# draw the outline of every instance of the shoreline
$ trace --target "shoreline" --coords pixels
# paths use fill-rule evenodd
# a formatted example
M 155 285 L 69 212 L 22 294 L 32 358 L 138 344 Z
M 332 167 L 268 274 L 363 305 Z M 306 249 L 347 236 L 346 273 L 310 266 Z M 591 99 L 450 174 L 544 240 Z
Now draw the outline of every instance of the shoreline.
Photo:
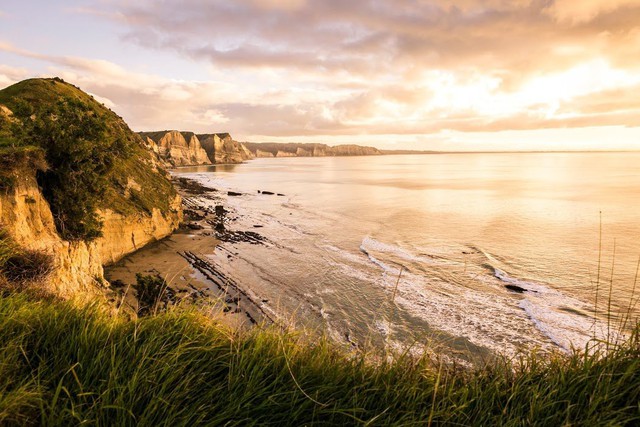
M 166 281 L 172 303 L 211 304 L 222 312 L 230 323 L 245 327 L 257 324 L 273 324 L 277 321 L 263 306 L 266 301 L 261 300 L 224 273 L 212 255 L 218 250 L 224 251 L 229 261 L 237 254 L 219 245 L 223 241 L 238 243 L 261 244 L 265 239 L 254 231 L 234 231 L 227 229 L 226 225 L 236 220 L 225 207 L 226 200 L 217 189 L 207 187 L 187 178 L 173 176 L 172 183 L 181 196 L 185 217 L 183 224 L 169 236 L 150 244 L 104 268 L 105 277 L 125 304 L 135 311 L 138 303 L 132 288 L 136 281 L 136 274 L 158 276 Z

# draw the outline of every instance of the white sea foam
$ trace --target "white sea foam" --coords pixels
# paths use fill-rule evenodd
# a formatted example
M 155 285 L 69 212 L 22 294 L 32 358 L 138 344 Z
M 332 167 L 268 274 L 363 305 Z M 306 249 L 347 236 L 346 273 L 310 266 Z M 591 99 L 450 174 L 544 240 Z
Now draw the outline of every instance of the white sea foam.
M 519 305 L 527 314 L 535 326 L 558 346 L 565 351 L 569 351 L 573 348 L 584 348 L 587 343 L 595 337 L 600 340 L 607 338 L 607 334 L 602 327 L 595 328 L 593 317 L 581 314 L 590 310 L 586 303 L 543 284 L 511 277 L 505 271 L 495 268 L 495 276 L 503 282 L 516 285 L 526 290 L 522 295 Z
M 375 239 L 367 235 L 362 241 L 360 248 L 367 253 L 373 252 L 377 252 L 391 254 L 396 257 L 411 262 L 431 264 L 440 264 L 443 262 L 427 257 L 416 255 L 397 245 L 388 244 Z

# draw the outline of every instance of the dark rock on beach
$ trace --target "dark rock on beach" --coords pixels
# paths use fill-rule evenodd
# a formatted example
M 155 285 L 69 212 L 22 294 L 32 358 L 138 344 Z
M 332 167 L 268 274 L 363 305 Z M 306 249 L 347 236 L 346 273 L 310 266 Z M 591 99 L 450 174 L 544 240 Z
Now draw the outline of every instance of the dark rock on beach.
M 526 289 L 516 285 L 511 284 L 507 284 L 506 286 L 505 284 L 505 288 L 511 291 L 518 293 L 523 293 L 528 290 Z

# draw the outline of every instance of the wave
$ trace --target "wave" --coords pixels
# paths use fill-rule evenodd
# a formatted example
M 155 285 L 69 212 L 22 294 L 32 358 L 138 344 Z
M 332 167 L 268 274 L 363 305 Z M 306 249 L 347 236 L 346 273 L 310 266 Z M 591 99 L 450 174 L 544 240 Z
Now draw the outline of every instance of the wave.
M 535 326 L 539 330 L 564 351 L 568 352 L 576 348 L 584 348 L 590 340 L 595 339 L 603 340 L 607 338 L 605 328 L 597 328 L 594 317 L 586 314 L 589 310 L 587 303 L 551 287 L 536 282 L 523 280 L 512 277 L 502 270 L 495 268 L 494 276 L 504 283 L 515 285 L 525 290 L 521 295 L 522 299 L 518 304 L 520 308 L 524 310 Z

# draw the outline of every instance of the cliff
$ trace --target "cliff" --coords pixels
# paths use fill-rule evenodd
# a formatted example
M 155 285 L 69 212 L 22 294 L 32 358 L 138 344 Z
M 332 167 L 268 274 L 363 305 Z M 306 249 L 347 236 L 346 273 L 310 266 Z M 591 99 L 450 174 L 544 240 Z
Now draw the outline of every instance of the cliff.
M 206 165 L 212 163 L 206 152 L 203 148 L 199 139 L 193 132 L 181 132 L 174 130 L 167 131 L 149 132 L 141 132 L 139 133 L 146 141 L 148 145 L 153 149 L 168 166 L 172 167 L 194 165 Z
M 252 143 L 244 142 L 245 147 L 252 152 L 255 157 L 314 157 L 337 156 L 355 156 L 382 155 L 381 151 L 373 147 L 354 145 L 345 145 L 329 146 L 325 144 L 301 143 Z
M 256 157 L 253 153 L 245 147 L 245 145 L 236 141 L 227 133 L 216 133 L 212 134 L 201 134 L 197 135 L 201 142 L 210 159 L 216 164 L 233 163 L 239 163 Z
M 201 134 L 196 135 L 192 132 L 181 132 L 173 131 L 139 132 L 148 146 L 167 167 L 231 163 L 239 163 L 254 158 L 254 154 L 246 148 L 243 144 L 236 141 L 227 133 Z
M 45 284 L 47 290 L 61 297 L 96 294 L 103 283 L 103 265 L 114 262 L 148 243 L 167 236 L 177 228 L 182 219 L 181 201 L 164 170 L 143 139 L 131 131 L 122 119 L 79 89 L 58 79 L 30 79 L 0 91 L 0 223 L 0 231 L 6 232 L 19 247 L 48 254 L 53 261 L 53 270 Z

